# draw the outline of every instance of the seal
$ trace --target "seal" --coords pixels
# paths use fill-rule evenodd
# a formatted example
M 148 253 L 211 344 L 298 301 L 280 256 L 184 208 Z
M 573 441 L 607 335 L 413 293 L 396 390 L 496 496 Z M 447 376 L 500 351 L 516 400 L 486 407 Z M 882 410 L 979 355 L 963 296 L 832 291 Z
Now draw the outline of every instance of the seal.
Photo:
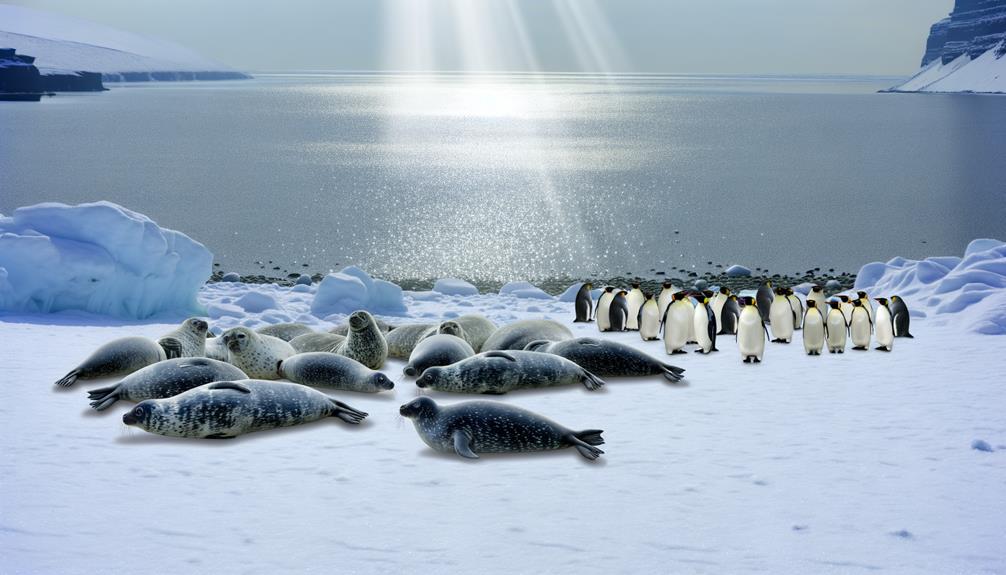
M 287 342 L 275 337 L 257 333 L 245 327 L 235 327 L 225 332 L 221 337 L 228 351 L 228 362 L 236 366 L 246 373 L 248 377 L 258 379 L 279 379 L 277 368 L 281 361 L 295 354 L 295 350 Z
M 421 341 L 415 348 L 410 355 L 408 363 L 404 369 L 404 374 L 408 376 L 417 376 L 421 374 L 428 368 L 434 366 L 443 366 L 452 364 L 475 355 L 475 351 L 469 343 L 463 339 L 454 335 L 439 333 L 431 336 Z
M 372 370 L 352 359 L 341 355 L 325 352 L 311 352 L 296 354 L 282 361 L 277 369 L 280 376 L 293 382 L 314 387 L 322 387 L 366 393 L 374 393 L 394 389 L 394 383 L 383 373 Z
M 178 328 L 161 337 L 158 342 L 165 350 L 167 359 L 179 357 L 204 357 L 206 353 L 205 349 L 209 325 L 206 321 L 198 318 L 188 318 Z
M 314 333 L 314 330 L 306 325 L 299 323 L 281 323 L 261 327 L 255 331 L 260 334 L 272 336 L 283 340 L 289 342 L 297 336 Z
M 463 334 L 458 336 L 466 340 L 476 352 L 482 351 L 482 348 L 485 342 L 499 328 L 494 323 L 484 316 L 479 314 L 466 314 L 450 320 L 462 328 Z
M 439 452 L 456 454 L 469 459 L 479 459 L 479 453 L 521 453 L 554 450 L 573 447 L 587 460 L 595 460 L 604 452 L 595 446 L 604 444 L 601 429 L 574 431 L 536 413 L 506 403 L 483 401 L 468 401 L 442 407 L 429 397 L 420 397 L 400 407 L 399 414 L 412 420 L 418 435 L 426 445 Z
M 222 337 L 216 337 L 209 334 L 205 342 L 205 357 L 222 361 L 227 362 L 229 358 L 228 352 Z
M 175 437 L 225 439 L 247 433 L 302 424 L 328 417 L 336 417 L 348 423 L 358 424 L 365 418 L 366 414 L 309 387 L 293 383 L 250 380 L 208 383 L 170 398 L 144 400 L 121 417 L 124 424 L 138 427 L 151 433 Z
M 636 377 L 652 375 L 662 375 L 671 382 L 680 382 L 685 369 L 659 361 L 648 354 L 628 345 L 617 342 L 586 337 L 572 339 L 555 342 L 540 340 L 529 343 L 524 350 L 552 354 L 569 360 L 596 375 L 607 377 Z
M 347 336 L 349 331 L 349 323 L 347 322 L 334 327 L 328 332 L 337 335 Z M 375 318 L 375 321 L 379 329 L 386 334 L 397 327 L 389 324 L 381 319 Z
M 314 332 L 298 336 L 289 341 L 290 345 L 299 353 L 316 352 L 331 352 L 347 339 L 345 336 L 328 333 L 321 333 Z
M 397 359 L 408 359 L 412 351 L 419 342 L 426 337 L 437 333 L 437 325 L 428 323 L 420 323 L 418 324 L 409 324 L 400 326 L 386 335 L 386 340 L 388 348 L 388 356 Z
M 572 338 L 573 334 L 567 327 L 552 320 L 521 320 L 511 324 L 501 327 L 490 336 L 481 347 L 481 351 L 504 350 L 523 350 L 528 343 L 537 340 L 543 340 L 558 341 Z
M 113 340 L 101 346 L 86 359 L 62 378 L 55 382 L 56 386 L 69 387 L 80 379 L 86 380 L 107 377 L 121 377 L 167 358 L 165 349 L 155 341 L 144 337 L 132 336 Z
M 129 375 L 114 385 L 89 391 L 88 393 L 92 408 L 98 411 L 105 410 L 120 399 L 135 402 L 146 400 L 170 397 L 201 385 L 218 381 L 240 380 L 248 377 L 239 368 L 228 363 L 208 358 L 176 358 L 152 364 Z
M 444 392 L 502 394 L 515 390 L 577 384 L 583 384 L 590 392 L 598 389 L 606 383 L 597 376 L 571 361 L 556 355 L 526 351 L 496 350 L 481 353 L 451 365 L 427 368 L 416 382 L 416 386 Z
M 388 346 L 384 336 L 378 327 L 373 317 L 368 311 L 358 310 L 349 316 L 350 330 L 346 340 L 332 352 L 353 359 L 372 369 L 380 369 L 384 364 L 388 356 Z

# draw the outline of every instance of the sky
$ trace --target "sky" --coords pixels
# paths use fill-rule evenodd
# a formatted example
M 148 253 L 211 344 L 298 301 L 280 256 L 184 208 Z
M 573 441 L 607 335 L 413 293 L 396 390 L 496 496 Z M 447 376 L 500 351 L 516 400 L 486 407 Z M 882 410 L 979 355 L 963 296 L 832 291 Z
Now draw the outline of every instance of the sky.
M 951 11 L 954 0 L 283 0 L 7 0 L 11 3 L 57 12 L 134 32 L 174 41 L 235 68 L 252 72 L 310 70 L 462 70 L 653 73 L 823 74 L 909 75 L 918 69 L 930 25 Z

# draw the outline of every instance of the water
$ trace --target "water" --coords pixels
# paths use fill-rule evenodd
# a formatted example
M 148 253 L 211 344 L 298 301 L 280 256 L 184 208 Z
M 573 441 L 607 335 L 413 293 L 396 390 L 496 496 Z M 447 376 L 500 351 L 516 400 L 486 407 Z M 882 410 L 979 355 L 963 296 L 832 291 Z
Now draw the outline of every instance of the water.
M 853 272 L 864 262 L 901 255 L 959 254 L 974 236 L 1006 237 L 1006 170 L 1002 144 L 1006 139 L 1006 101 L 1001 97 L 875 94 L 894 80 L 634 76 L 607 80 L 585 76 L 452 76 L 306 75 L 266 76 L 249 82 L 119 86 L 104 94 L 60 95 L 37 104 L 0 103 L 0 214 L 39 201 L 84 202 L 108 198 L 206 243 L 224 270 L 282 275 L 292 271 L 324 271 L 352 263 L 391 279 L 452 276 L 489 280 L 634 274 L 652 277 L 652 270 L 707 270 L 709 262 L 759 266 L 783 273 L 819 267 Z

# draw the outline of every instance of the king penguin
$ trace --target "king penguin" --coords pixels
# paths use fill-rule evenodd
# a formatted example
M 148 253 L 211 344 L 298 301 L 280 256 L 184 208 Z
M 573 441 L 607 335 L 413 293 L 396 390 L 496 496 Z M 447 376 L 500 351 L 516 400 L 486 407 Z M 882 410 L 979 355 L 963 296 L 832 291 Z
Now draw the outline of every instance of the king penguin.
M 675 354 L 686 353 L 682 348 L 686 345 L 693 320 L 694 311 L 686 292 L 678 292 L 673 296 L 673 300 L 666 310 L 663 319 L 665 351 L 669 354 Z
M 746 296 L 743 300 L 744 306 L 741 310 L 736 338 L 738 347 L 744 363 L 760 363 L 764 353 L 767 331 L 760 312 L 756 306 L 754 299 Z
M 713 297 L 710 305 L 713 311 L 718 326 L 722 326 L 722 320 L 721 316 L 723 307 L 729 299 L 732 290 L 725 286 L 721 286 L 718 291 Z
M 786 288 L 786 295 L 793 311 L 794 321 L 794 329 L 798 330 L 802 329 L 804 314 L 804 307 L 802 302 L 798 296 L 794 292 L 792 288 Z
M 610 286 L 604 288 L 604 292 L 599 297 L 595 314 L 598 329 L 602 332 L 609 331 L 610 327 L 610 319 L 609 312 L 610 304 L 615 294 L 614 292 L 615 288 Z
M 785 288 L 776 288 L 775 293 L 775 298 L 771 304 L 769 313 L 771 332 L 773 337 L 772 341 L 778 343 L 790 343 L 792 339 L 794 330 L 793 310 L 786 294 Z
M 812 299 L 808 299 L 806 312 L 802 322 L 803 326 L 802 337 L 803 335 L 804 348 L 808 355 L 820 355 L 822 349 L 826 338 L 827 327 L 823 316 L 817 306 L 817 301 Z
M 857 295 L 863 306 L 867 311 L 870 317 L 870 321 L 875 324 L 875 312 L 872 303 L 868 294 L 864 291 L 858 291 Z
M 628 292 L 624 290 L 619 290 L 612 299 L 609 305 L 609 331 L 626 331 L 626 326 L 628 318 L 628 309 L 626 296 Z
M 662 283 L 662 288 L 657 297 L 657 302 L 659 307 L 660 317 L 663 318 L 668 307 L 674 299 L 674 295 L 677 291 L 671 282 L 666 281 Z
M 638 313 L 646 298 L 640 287 L 640 283 L 632 283 L 632 289 L 628 293 L 626 297 L 628 319 L 626 323 L 626 329 L 634 331 L 639 329 L 638 318 Z
M 850 326 L 851 337 L 854 350 L 868 350 L 870 344 L 872 329 L 872 322 L 869 314 L 863 306 L 861 300 L 857 299 L 852 301 L 853 308 Z
M 848 324 L 845 319 L 845 316 L 840 308 L 841 304 L 841 300 L 832 300 L 827 303 L 830 307 L 826 320 L 827 345 L 830 353 L 844 353 L 846 345 L 849 328 Z
M 756 295 L 757 307 L 766 323 L 770 323 L 770 308 L 775 298 L 771 282 L 767 280 L 758 288 Z
M 847 325 L 851 324 L 853 305 L 851 300 L 848 296 L 844 295 L 840 295 L 836 297 L 838 297 L 841 301 L 840 309 L 844 316 Z
M 718 331 L 714 313 L 710 305 L 710 301 L 708 296 L 704 295 L 698 302 L 693 312 L 693 331 L 699 348 L 698 352 L 707 354 L 713 351 L 719 351 L 716 348 L 716 335 Z
M 639 331 L 641 338 L 645 341 L 650 341 L 659 339 L 659 333 L 661 318 L 657 301 L 652 294 L 646 294 L 646 299 L 638 313 L 638 319 Z
M 899 295 L 892 296 L 889 304 L 889 308 L 891 312 L 894 326 L 894 336 L 898 337 L 915 338 L 909 331 L 910 321 L 910 315 L 907 307 L 904 301 Z
M 812 300 L 816 302 L 816 306 L 822 314 L 828 307 L 824 292 L 824 288 L 818 284 L 812 285 L 812 287 L 806 298 L 808 302 Z
M 593 301 L 591 296 L 592 282 L 586 282 L 582 284 L 577 293 L 575 301 L 575 317 L 574 322 L 588 322 L 592 321 L 591 315 L 593 310 Z
M 733 335 L 737 333 L 738 320 L 741 312 L 737 296 L 731 294 L 723 306 L 718 323 L 720 327 L 718 334 L 723 335 Z
M 876 311 L 875 325 L 876 333 L 876 339 L 879 346 L 875 349 L 889 352 L 893 350 L 894 334 L 894 326 L 887 298 L 875 298 L 879 305 Z

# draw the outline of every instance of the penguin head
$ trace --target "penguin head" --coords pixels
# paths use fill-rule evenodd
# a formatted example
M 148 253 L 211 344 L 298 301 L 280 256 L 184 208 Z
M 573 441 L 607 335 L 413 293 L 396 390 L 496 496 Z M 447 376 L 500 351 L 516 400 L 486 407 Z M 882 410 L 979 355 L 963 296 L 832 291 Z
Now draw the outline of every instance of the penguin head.
M 809 310 L 811 308 L 816 308 L 816 301 L 814 300 L 809 299 L 806 303 L 806 304 Z
M 850 299 L 847 295 L 840 295 L 836 296 L 841 300 L 842 303 L 849 303 Z
M 731 295 L 731 291 L 728 287 L 724 286 L 723 286 L 719 288 L 719 293 L 725 295 L 725 296 L 729 296 Z
M 672 287 L 672 283 L 668 281 L 664 281 L 662 284 L 662 288 L 665 289 L 669 289 Z
M 745 296 L 740 299 L 740 303 L 744 306 L 749 306 L 754 305 L 754 298 L 753 298 L 749 296 Z
M 857 296 L 861 299 L 868 298 L 868 296 L 867 292 L 863 291 L 857 291 Z
M 620 290 L 617 295 L 623 297 L 627 295 L 629 293 L 625 290 Z
M 774 289 L 774 293 L 777 295 L 781 296 L 785 296 L 786 292 L 785 288 L 784 288 L 779 287 Z
M 585 282 L 584 284 L 587 290 L 589 290 L 593 289 L 593 286 L 592 282 Z
M 639 289 L 640 287 L 640 283 L 636 282 L 634 282 L 630 284 L 633 289 Z
M 891 297 L 891 301 L 893 302 L 898 301 L 902 298 L 899 297 L 901 296 L 895 295 Z
M 852 305 L 855 307 L 862 307 L 862 301 L 858 299 L 852 301 Z
M 604 288 L 605 293 L 609 293 L 613 292 L 615 288 L 612 286 L 608 286 Z
M 709 297 L 704 295 L 701 299 L 701 300 L 704 305 L 708 305 L 710 301 L 710 299 Z
M 649 293 L 644 293 L 644 296 L 645 300 L 652 300 L 653 298 L 653 294 Z
M 716 293 L 711 290 L 703 290 L 701 293 L 707 298 L 712 298 L 715 294 Z
M 882 305 L 886 307 L 888 304 L 888 298 L 879 297 L 877 298 L 873 298 Z
M 823 287 L 818 284 L 816 284 L 812 286 L 811 290 L 815 293 L 819 293 L 823 291 Z
M 736 295 L 730 294 L 732 295 L 729 295 L 728 299 L 735 301 L 738 301 L 738 297 Z
M 842 302 L 839 300 L 834 300 L 834 299 L 828 301 L 828 305 L 833 309 L 839 309 L 840 305 Z M 809 300 L 808 303 L 809 306 L 809 303 L 814 300 Z

